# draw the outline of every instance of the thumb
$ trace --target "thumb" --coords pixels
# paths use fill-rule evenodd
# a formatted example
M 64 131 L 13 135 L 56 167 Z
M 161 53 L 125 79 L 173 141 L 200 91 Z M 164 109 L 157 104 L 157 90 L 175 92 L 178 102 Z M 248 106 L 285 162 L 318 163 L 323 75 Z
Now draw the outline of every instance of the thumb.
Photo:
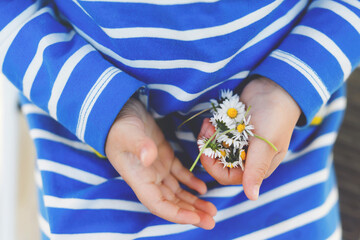
M 145 167 L 151 165 L 156 159 L 158 154 L 156 144 L 150 137 L 146 135 L 143 121 L 138 118 L 134 116 L 122 119 L 118 119 L 109 132 L 109 136 L 108 140 L 112 141 L 112 145 L 116 148 L 116 150 L 122 153 L 126 152 L 131 153 L 137 157 L 142 163 Z
M 243 183 L 244 191 L 247 197 L 251 200 L 257 200 L 259 194 L 259 190 L 263 180 L 265 178 L 275 154 L 274 150 L 266 143 L 261 140 L 256 138 L 252 138 L 250 144 L 249 142 L 249 147 L 247 155 L 247 159 L 245 165 L 245 170 L 243 176 Z

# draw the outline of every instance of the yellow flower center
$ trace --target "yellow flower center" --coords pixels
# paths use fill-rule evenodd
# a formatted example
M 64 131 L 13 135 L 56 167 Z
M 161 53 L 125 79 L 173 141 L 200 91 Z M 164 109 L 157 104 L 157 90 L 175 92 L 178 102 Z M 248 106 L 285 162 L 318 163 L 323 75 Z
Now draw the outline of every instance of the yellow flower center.
M 233 168 L 233 164 L 232 163 L 228 163 L 227 166 L 227 167 L 232 168 Z
M 222 142 L 222 144 L 225 148 L 229 148 L 231 146 L 225 142 Z
M 229 108 L 227 112 L 227 115 L 231 118 L 235 118 L 236 117 L 238 113 L 236 109 L 234 108 Z
M 238 132 L 242 133 L 241 132 L 245 129 L 245 124 L 239 124 L 237 127 Z
M 223 150 L 220 151 L 220 152 L 223 157 L 227 156 L 226 155 L 226 152 Z
M 242 160 L 245 160 L 246 159 L 246 155 L 245 151 L 241 151 L 240 156 Z

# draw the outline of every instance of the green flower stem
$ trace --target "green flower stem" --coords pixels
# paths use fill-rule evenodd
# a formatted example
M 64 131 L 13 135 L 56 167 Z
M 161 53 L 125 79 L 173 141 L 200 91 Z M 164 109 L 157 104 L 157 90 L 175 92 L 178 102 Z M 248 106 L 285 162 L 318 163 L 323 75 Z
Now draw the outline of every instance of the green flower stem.
M 205 109 L 197 113 L 186 120 L 179 125 L 177 129 L 179 130 L 183 125 L 196 117 L 202 114 L 203 113 L 204 113 L 210 110 L 211 109 L 213 108 L 207 108 L 209 109 Z
M 214 104 L 211 102 L 212 107 L 215 113 L 216 111 L 217 113 L 217 110 Z
M 250 111 L 251 107 L 250 105 L 247 109 L 247 111 L 245 113 L 244 118 L 247 116 Z
M 244 115 L 244 117 L 240 122 L 239 124 L 243 124 L 244 119 L 245 119 L 249 112 L 251 108 L 251 107 L 250 105 Z
M 230 129 L 223 132 L 218 136 L 220 136 L 228 133 L 232 131 L 236 130 L 236 128 L 232 129 Z
M 217 134 L 220 131 L 216 131 L 208 140 L 201 150 L 194 162 L 190 169 L 190 172 L 192 172 L 197 163 L 200 158 L 200 157 L 208 145 Z
M 273 144 L 268 140 L 262 137 L 255 134 L 254 133 L 254 137 L 255 137 L 266 142 L 268 145 L 269 143 L 269 146 L 273 148 L 277 153 L 278 151 L 278 150 L 274 144 Z

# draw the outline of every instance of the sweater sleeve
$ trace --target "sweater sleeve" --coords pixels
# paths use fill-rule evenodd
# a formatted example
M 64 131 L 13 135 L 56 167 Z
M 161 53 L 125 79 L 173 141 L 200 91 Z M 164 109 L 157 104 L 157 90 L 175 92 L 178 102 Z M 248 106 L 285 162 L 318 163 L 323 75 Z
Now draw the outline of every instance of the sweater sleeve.
M 359 65 L 360 55 L 360 1 L 354 0 L 318 0 L 311 3 L 302 19 L 276 49 L 261 62 L 252 73 L 264 76 L 274 81 L 281 86 L 291 95 L 301 108 L 303 114 L 299 124 L 304 125 L 309 124 L 322 105 L 324 105 L 335 91 L 340 88 L 355 66 Z
M 101 54 L 70 27 L 60 23 L 56 18 L 52 6 L 42 6 L 40 1 L 22 0 L 5 1 L 0 1 L 0 68 L 3 74 L 30 100 L 49 114 L 79 138 L 104 155 L 105 142 L 109 130 L 118 113 L 129 98 L 140 88 L 146 84 L 123 72 L 104 59 Z

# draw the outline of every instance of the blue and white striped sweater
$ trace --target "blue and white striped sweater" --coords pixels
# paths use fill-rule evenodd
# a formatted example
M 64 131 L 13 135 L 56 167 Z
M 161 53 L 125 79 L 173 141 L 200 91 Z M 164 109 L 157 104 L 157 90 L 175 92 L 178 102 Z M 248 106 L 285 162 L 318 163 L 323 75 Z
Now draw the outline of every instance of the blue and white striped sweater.
M 107 161 L 99 158 L 88 149 L 82 148 L 82 144 L 70 136 L 68 131 L 59 126 L 55 128 L 56 134 L 52 134 L 54 124 L 52 119 L 43 114 L 30 103 L 23 104 L 23 111 L 27 114 L 31 129 L 30 133 L 35 141 L 38 156 L 37 165 L 39 171 L 37 176 L 41 209 L 40 220 L 42 232 L 52 239 L 128 239 L 152 237 L 159 239 L 183 239 L 187 237 L 191 239 L 216 238 L 232 239 L 245 235 L 244 239 L 262 239 L 266 238 L 289 239 L 324 239 L 333 234 L 339 239 L 339 222 L 336 190 L 330 155 L 332 146 L 335 141 L 346 99 L 338 93 L 326 108 L 324 122 L 320 127 L 311 127 L 295 130 L 289 152 L 285 159 L 274 174 L 263 183 L 259 200 L 255 202 L 247 200 L 240 186 L 220 186 L 205 173 L 198 169 L 195 173 L 207 182 L 210 190 L 203 198 L 211 201 L 220 209 L 216 217 L 217 224 L 214 230 L 209 232 L 189 226 L 171 224 L 148 213 L 139 203 L 131 189 L 118 175 Z M 178 144 L 185 146 L 191 142 L 178 140 Z
M 253 3 L 249 1 L 220 1 L 200 2 L 192 1 L 166 2 L 151 5 L 151 1 L 60 1 L 55 3 L 62 19 L 66 19 L 73 27 L 62 25 L 51 4 L 43 8 L 39 2 L 21 0 L 1 3 L 1 35 L 2 48 L 0 61 L 2 71 L 26 96 L 60 122 L 80 139 L 84 140 L 100 152 L 104 154 L 104 144 L 107 132 L 114 118 L 128 98 L 141 86 L 149 87 L 150 108 L 162 116 L 178 110 L 187 111 L 196 104 L 206 101 L 217 94 L 219 88 L 236 86 L 247 74 L 259 74 L 269 77 L 286 89 L 302 108 L 306 120 L 310 121 L 319 109 L 340 86 L 353 67 L 358 64 L 360 49 L 358 45 L 360 27 L 358 1 L 316 1 L 308 6 L 308 1 L 264 1 Z M 296 22 L 306 12 L 300 23 Z
M 318 216 L 308 227 L 320 239 L 330 236 L 337 227 L 338 218 L 334 218 L 332 227 L 322 232 L 316 232 L 316 221 L 325 223 L 330 216 L 336 215 L 336 194 L 331 164 L 326 165 L 345 106 L 343 83 L 360 59 L 360 2 L 355 0 L 324 0 L 318 1 L 274 0 L 270 1 L 168 0 L 153 1 L 149 0 L 83 0 L 46 2 L 26 0 L 0 1 L 0 70 L 24 95 L 40 108 L 36 108 L 24 99 L 23 109 L 28 115 L 32 136 L 35 140 L 38 156 L 37 162 L 43 183 L 40 191 L 44 204 L 41 218 L 48 237 L 50 232 L 54 239 L 92 239 L 132 238 L 154 234 L 182 231 L 194 227 L 175 225 L 174 230 L 161 220 L 147 213 L 134 211 L 137 201 L 134 195 L 108 163 L 94 155 L 88 144 L 104 155 L 104 144 L 111 124 L 127 99 L 136 92 L 156 118 L 162 118 L 158 122 L 186 166 L 198 153 L 194 142 L 201 120 L 196 120 L 182 131 L 175 132 L 176 125 L 194 112 L 207 108 L 209 99 L 217 97 L 220 88 L 237 88 L 248 77 L 257 74 L 268 77 L 287 90 L 304 112 L 301 124 L 308 126 L 295 130 L 287 157 L 274 175 L 264 183 L 262 196 L 275 196 L 272 201 L 260 197 L 260 203 L 249 203 L 238 186 L 220 187 L 199 169 L 198 174 L 204 177 L 214 189 L 208 194 L 220 210 L 217 227 L 210 234 L 235 238 L 252 232 L 287 239 L 285 232 L 291 236 L 304 236 L 305 226 L 289 228 L 280 227 L 278 235 L 272 226 L 287 226 L 285 219 L 303 219 L 301 214 L 320 208 Z M 231 232 L 231 209 L 240 209 L 235 218 L 242 222 L 248 205 L 254 206 L 246 211 L 251 217 L 263 213 L 265 221 L 249 222 Z M 282 196 L 270 192 L 289 186 L 297 181 L 305 181 L 305 185 Z M 324 123 L 317 127 L 307 125 L 324 104 Z M 123 201 L 124 206 L 117 210 L 105 201 L 87 203 L 86 199 L 107 199 Z M 182 239 L 186 237 L 206 236 L 202 230 L 198 229 L 170 237 Z M 280 216 L 277 211 L 288 204 L 296 204 L 294 211 Z M 71 237 L 63 234 L 111 232 L 116 235 L 75 235 Z M 87 210 L 81 214 L 74 213 L 86 206 L 97 206 L 100 210 Z M 78 218 L 82 225 L 63 223 L 68 218 Z M 98 222 L 96 216 L 109 217 L 103 224 L 93 228 Z M 301 208 L 297 203 L 302 196 L 311 196 Z M 131 219 L 121 227 L 114 219 Z M 316 181 L 309 176 L 323 173 Z M 236 195 L 229 194 L 225 191 L 235 191 Z M 123 189 L 119 194 L 113 188 Z M 266 202 L 261 208 L 261 199 Z M 120 233 L 130 233 L 124 237 Z M 315 164 L 313 158 L 319 159 Z

